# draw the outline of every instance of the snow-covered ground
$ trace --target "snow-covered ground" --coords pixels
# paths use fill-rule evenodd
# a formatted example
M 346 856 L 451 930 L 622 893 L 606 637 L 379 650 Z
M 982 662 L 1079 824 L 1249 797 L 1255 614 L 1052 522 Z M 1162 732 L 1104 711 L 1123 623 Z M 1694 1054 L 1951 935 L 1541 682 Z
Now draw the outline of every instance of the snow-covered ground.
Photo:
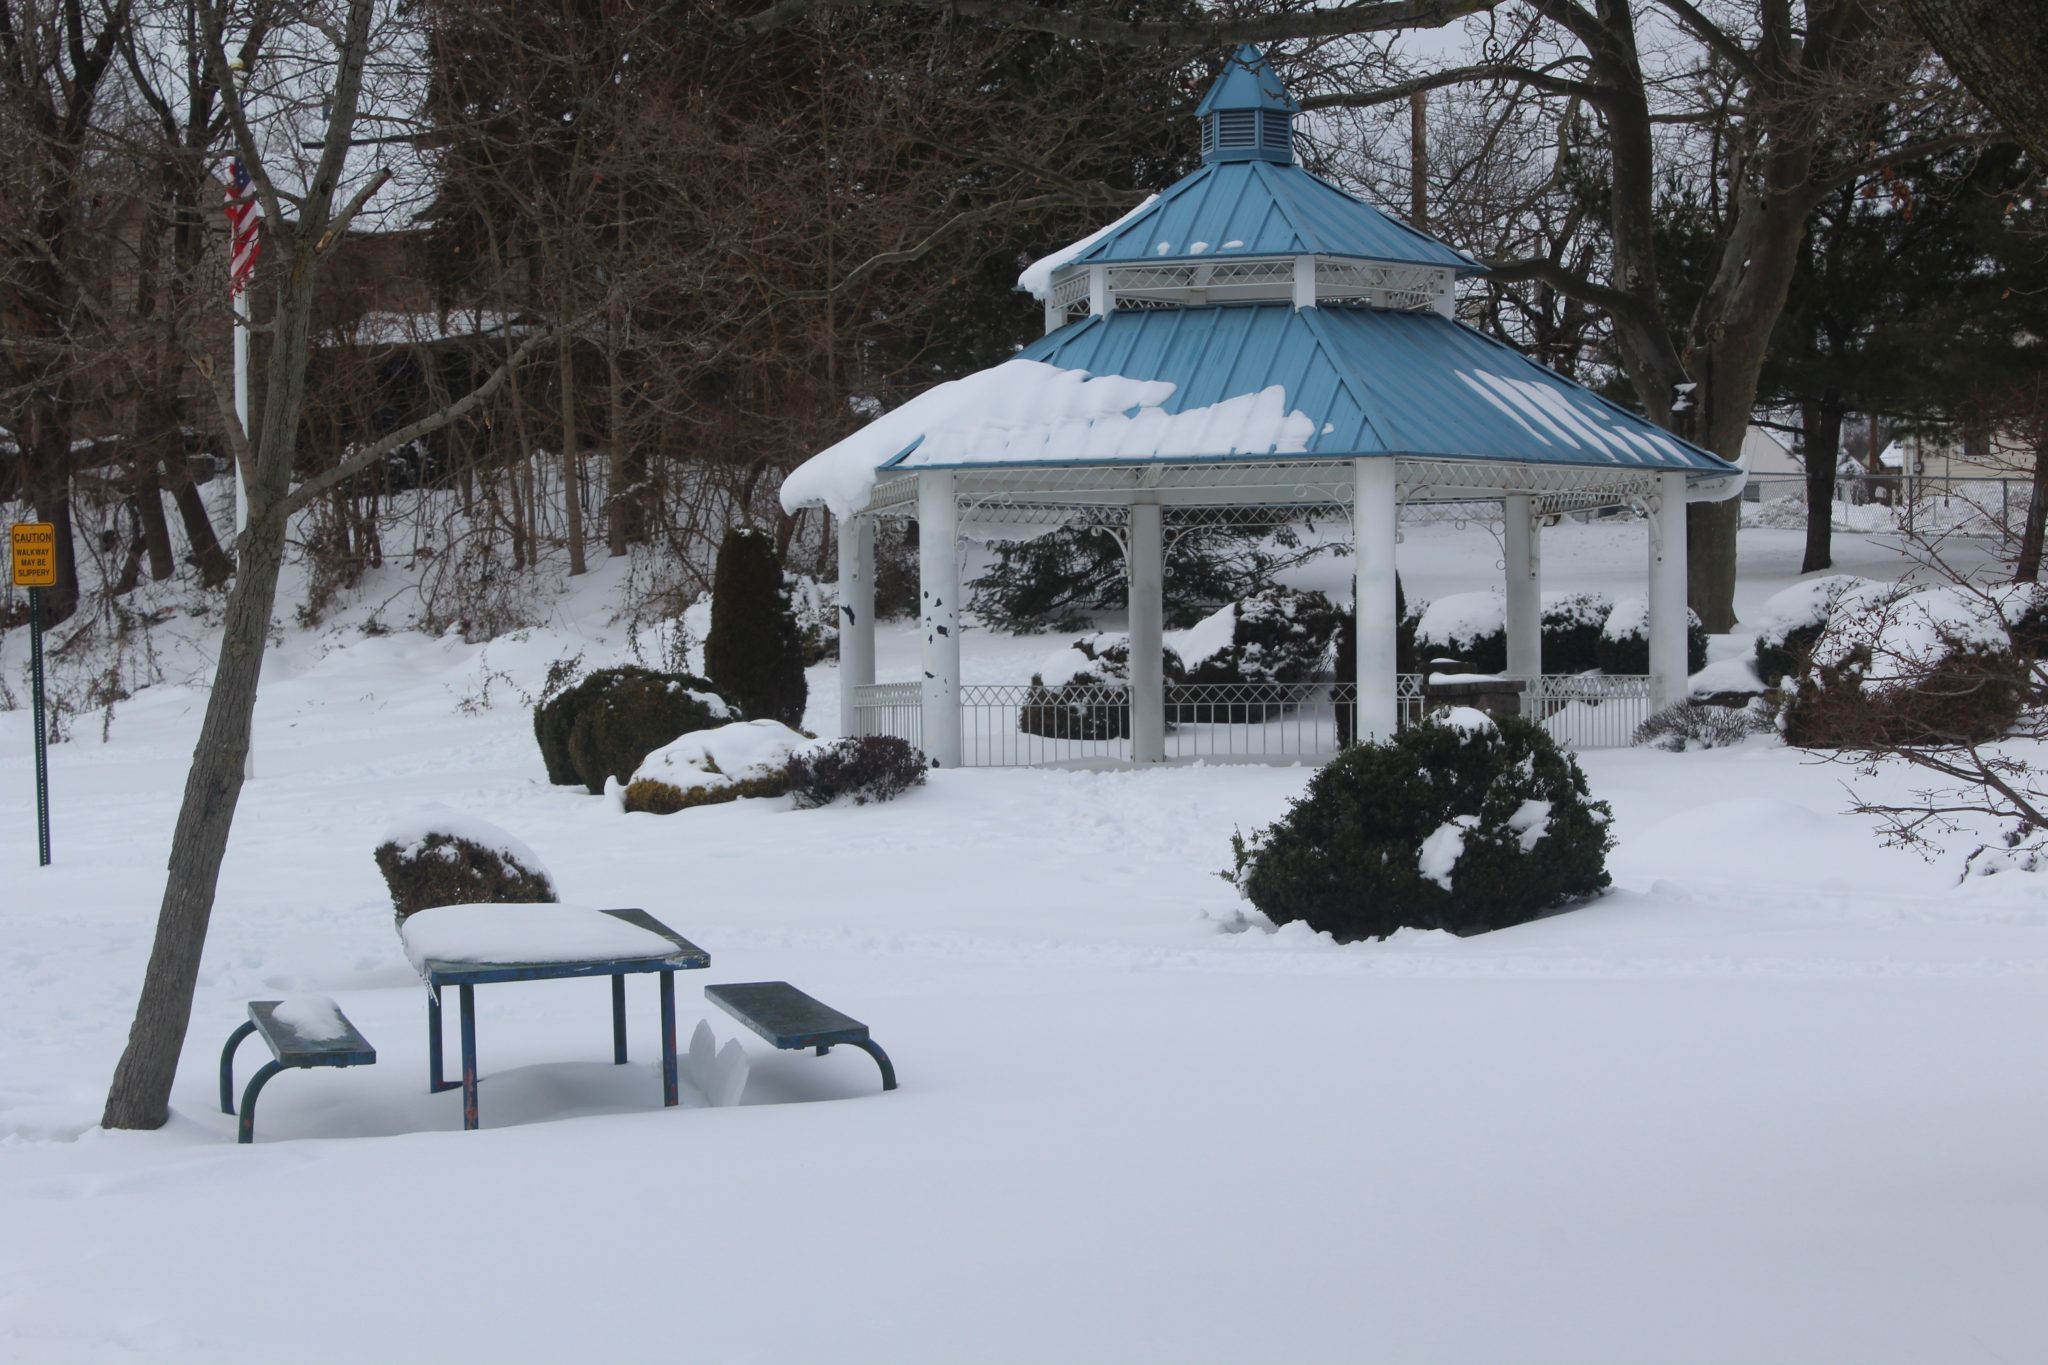
M 802 812 L 762 800 L 654 818 L 545 782 L 525 706 L 554 658 L 623 658 L 608 568 L 577 584 L 547 627 L 482 646 L 406 633 L 284 629 L 264 676 L 255 761 L 224 872 L 169 1128 L 110 1134 L 94 1127 L 147 955 L 171 825 L 203 700 L 203 630 L 165 647 L 167 680 L 71 727 L 52 754 L 55 866 L 36 869 L 26 711 L 0 715 L 0 1360 L 1394 1361 L 2022 1361 L 2048 1356 L 2048 883 L 2027 873 L 1957 881 L 1961 852 L 1933 863 L 1881 849 L 1844 794 L 1844 779 L 1902 792 L 1913 778 L 1816 764 L 1765 737 L 1712 752 L 1601 751 L 1582 756 L 1593 790 L 1616 810 L 1615 890 L 1577 912 L 1468 941 L 1423 934 L 1352 946 L 1246 925 L 1222 869 L 1232 830 L 1272 822 L 1309 778 L 1306 767 L 944 771 L 897 803 Z M 483 1131 L 461 1133 L 458 1094 L 427 1095 L 423 1004 L 370 853 L 382 833 L 427 801 L 499 824 L 536 850 L 569 902 L 643 906 L 711 952 L 713 969 L 681 982 L 683 1034 L 703 1016 L 752 1063 L 739 1106 L 659 1108 L 652 983 L 631 983 L 632 1064 L 609 1066 L 607 990 L 594 981 L 479 988 Z M 376 1067 L 281 1075 L 266 1092 L 253 1148 L 214 1103 L 217 1050 L 251 998 L 330 994 L 379 1049 Z M 866 1056 L 775 1053 L 700 1000 L 699 982 L 787 979 L 870 1023 L 903 1079 L 885 1096 Z M 1564 525 L 1544 535 L 1546 588 L 1641 592 L 1641 524 Z M 1400 557 L 1411 598 L 1492 586 L 1499 552 L 1481 525 L 1411 526 Z M 1742 609 L 1797 578 L 1799 532 L 1744 530 Z M 971 633 L 966 676 L 1011 682 L 1059 641 Z M 1838 535 L 1839 570 L 1897 577 L 1901 558 L 1877 537 Z M 881 676 L 910 677 L 914 635 L 896 627 L 880 640 Z M 834 728 L 834 677 L 814 669 L 810 728 Z M 23 700 L 17 630 L 0 637 L 0 668 Z

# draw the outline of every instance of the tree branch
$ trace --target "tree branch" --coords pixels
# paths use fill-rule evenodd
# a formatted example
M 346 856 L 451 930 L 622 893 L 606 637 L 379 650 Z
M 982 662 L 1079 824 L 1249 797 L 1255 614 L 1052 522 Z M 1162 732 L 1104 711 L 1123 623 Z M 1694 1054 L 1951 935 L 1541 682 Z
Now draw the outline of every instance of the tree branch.
M 1768 86 L 1768 78 L 1751 53 L 1722 28 L 1711 21 L 1687 0 L 1652 0 L 1672 15 L 1677 22 L 1716 54 L 1734 66 L 1748 81 L 1760 86 Z
M 1527 259 L 1489 264 L 1487 279 L 1498 282 L 1532 281 L 1546 285 L 1564 295 L 1599 309 L 1614 317 L 1649 324 L 1655 321 L 1654 315 L 1640 298 L 1625 291 L 1595 282 L 1571 271 L 1554 261 L 1542 258 Z
M 439 430 L 468 414 L 503 387 L 515 370 L 543 345 L 595 317 L 595 309 L 565 323 L 534 333 L 512 350 L 494 372 L 463 397 L 429 415 L 391 433 L 332 468 L 302 482 L 263 513 L 270 517 L 285 519 L 324 492 L 371 467 L 402 446 Z
M 1211 48 L 1246 42 L 1261 43 L 1293 39 L 1330 37 L 1407 28 L 1437 28 L 1469 15 L 1494 10 L 1503 0 L 1360 0 L 1327 8 L 1201 21 L 1163 20 L 1123 20 L 1069 11 L 1024 0 L 779 0 L 768 8 L 741 21 L 756 33 L 767 33 L 790 25 L 815 12 L 877 5 L 949 13 L 1082 41 L 1157 48 Z M 671 6 L 671 14 L 685 7 Z
M 1405 100 L 1417 93 L 1470 82 L 1505 81 L 1548 93 L 1581 98 L 1597 105 L 1608 92 L 1606 87 L 1550 74 L 1551 67 L 1541 69 L 1502 63 L 1488 63 L 1444 70 L 1368 91 L 1331 93 L 1306 97 L 1300 101 L 1304 110 L 1331 108 L 1365 108 Z

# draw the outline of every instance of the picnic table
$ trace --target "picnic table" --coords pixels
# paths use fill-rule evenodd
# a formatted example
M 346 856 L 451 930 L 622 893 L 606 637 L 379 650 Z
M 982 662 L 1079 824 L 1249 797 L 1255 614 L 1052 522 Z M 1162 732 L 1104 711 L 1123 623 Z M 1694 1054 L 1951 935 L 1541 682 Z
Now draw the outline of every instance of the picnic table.
M 430 1090 L 436 1093 L 462 1086 L 464 1130 L 479 1127 L 474 988 L 482 984 L 605 976 L 611 979 L 614 1064 L 626 1063 L 625 975 L 659 972 L 663 1094 L 666 1107 L 679 1104 L 674 972 L 709 967 L 709 955 L 640 908 L 603 909 L 557 904 L 475 904 L 437 907 L 417 912 L 403 920 L 399 930 L 408 956 L 428 988 Z M 459 992 L 462 1080 L 443 1080 L 442 987 L 453 985 Z

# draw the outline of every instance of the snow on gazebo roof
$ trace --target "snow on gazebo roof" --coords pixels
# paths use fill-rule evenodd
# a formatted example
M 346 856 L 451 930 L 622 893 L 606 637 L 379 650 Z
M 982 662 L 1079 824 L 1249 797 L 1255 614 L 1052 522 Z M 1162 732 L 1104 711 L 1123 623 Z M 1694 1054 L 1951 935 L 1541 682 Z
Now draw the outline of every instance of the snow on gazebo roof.
M 1181 472 L 1150 476 L 1155 489 L 1177 480 L 1190 506 L 1218 464 L 1255 467 L 1269 503 L 1327 496 L 1294 483 L 1285 466 L 1392 457 L 1448 473 L 1423 480 L 1473 496 L 1566 485 L 1608 500 L 1636 496 L 1647 475 L 1685 472 L 1696 497 L 1728 497 L 1742 471 L 1449 317 L 1453 276 L 1480 269 L 1471 258 L 1317 179 L 1293 163 L 1291 121 L 1298 108 L 1255 48 L 1240 49 L 1201 105 L 1205 165 L 1114 223 L 1028 269 L 1019 284 L 1048 299 L 1049 326 L 1083 303 L 1091 314 L 1055 329 L 1007 363 L 931 389 L 805 462 L 782 485 L 785 508 L 822 504 L 843 517 L 877 505 L 876 479 L 942 470 L 1026 471 L 1003 479 L 1012 496 L 1043 499 L 1060 480 L 1050 470 L 1099 471 L 1129 466 L 1179 466 Z M 879 501 L 902 500 L 900 485 Z M 1124 496 L 1102 483 L 1102 498 Z
M 931 389 L 814 457 L 789 476 L 781 490 L 785 507 L 823 504 L 844 517 L 867 507 L 877 478 L 929 469 L 1060 467 L 1344 460 L 1375 457 L 1573 467 L 1617 473 L 1679 471 L 1717 486 L 1740 470 L 1481 334 L 1433 312 L 1263 305 L 1117 311 L 1087 318 L 1040 339 L 1007 363 Z

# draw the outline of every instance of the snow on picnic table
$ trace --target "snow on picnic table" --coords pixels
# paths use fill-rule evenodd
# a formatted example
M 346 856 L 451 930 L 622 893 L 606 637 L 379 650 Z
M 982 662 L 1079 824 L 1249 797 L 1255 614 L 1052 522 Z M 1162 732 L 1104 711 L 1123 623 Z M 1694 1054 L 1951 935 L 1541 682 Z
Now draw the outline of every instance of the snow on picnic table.
M 1760 736 L 1726 750 L 1586 753 L 1590 791 L 1615 807 L 1614 891 L 1585 908 L 1475 940 L 1411 934 L 1359 946 L 1255 925 L 1219 878 L 1231 834 L 1275 821 L 1310 778 L 1308 767 L 1166 766 L 1153 772 L 943 771 L 895 803 L 800 812 L 763 800 L 642 819 L 544 779 L 523 709 L 457 710 L 493 670 L 533 693 L 555 657 L 625 658 L 595 566 L 565 624 L 479 649 L 450 638 L 308 636 L 291 629 L 267 661 L 252 780 L 236 819 L 168 1128 L 109 1134 L 95 1127 L 149 949 L 171 821 L 206 697 L 201 687 L 150 687 L 51 751 L 56 864 L 35 869 L 25 714 L 0 711 L 0 1211 L 0 1359 L 40 1361 L 665 1360 L 1903 1362 L 2048 1359 L 2048 879 L 2020 872 L 1975 879 L 1878 847 L 1830 767 Z M 392 812 L 433 799 L 528 840 L 578 902 L 642 906 L 713 954 L 710 982 L 783 978 L 871 1025 L 903 1080 L 884 1096 L 865 1056 L 778 1053 L 679 991 L 680 1030 L 703 1018 L 751 1060 L 738 1106 L 660 1108 L 651 982 L 629 983 L 632 1063 L 611 1066 L 606 982 L 554 980 L 479 991 L 485 1129 L 461 1133 L 458 1096 L 426 1094 L 421 995 L 369 853 Z M 331 994 L 378 1049 L 379 1065 L 303 1074 L 266 1091 L 256 1145 L 238 1148 L 214 1094 L 218 1047 L 254 999 Z M 1547 530 L 1545 571 L 1559 586 L 1625 590 L 1642 579 L 1641 524 Z M 1403 576 L 1418 597 L 1485 588 L 1496 558 L 1483 531 L 1417 525 L 1402 543 Z M 1744 530 L 1744 612 L 1797 576 L 1799 533 Z M 314 1311 L 281 1235 L 350 1270 L 349 1312 Z M 1050 642 L 969 632 L 966 673 L 1012 681 Z M 898 626 L 878 640 L 882 678 L 913 676 L 915 632 Z M 1846 572 L 1897 573 L 1870 541 L 1838 537 Z M 806 728 L 831 733 L 834 673 L 816 667 Z
M 679 951 L 671 941 L 654 932 L 589 907 L 548 903 L 480 903 L 436 907 L 416 912 L 403 921 L 399 930 L 408 957 L 423 974 L 429 961 L 502 964 L 601 961 L 665 957 Z

